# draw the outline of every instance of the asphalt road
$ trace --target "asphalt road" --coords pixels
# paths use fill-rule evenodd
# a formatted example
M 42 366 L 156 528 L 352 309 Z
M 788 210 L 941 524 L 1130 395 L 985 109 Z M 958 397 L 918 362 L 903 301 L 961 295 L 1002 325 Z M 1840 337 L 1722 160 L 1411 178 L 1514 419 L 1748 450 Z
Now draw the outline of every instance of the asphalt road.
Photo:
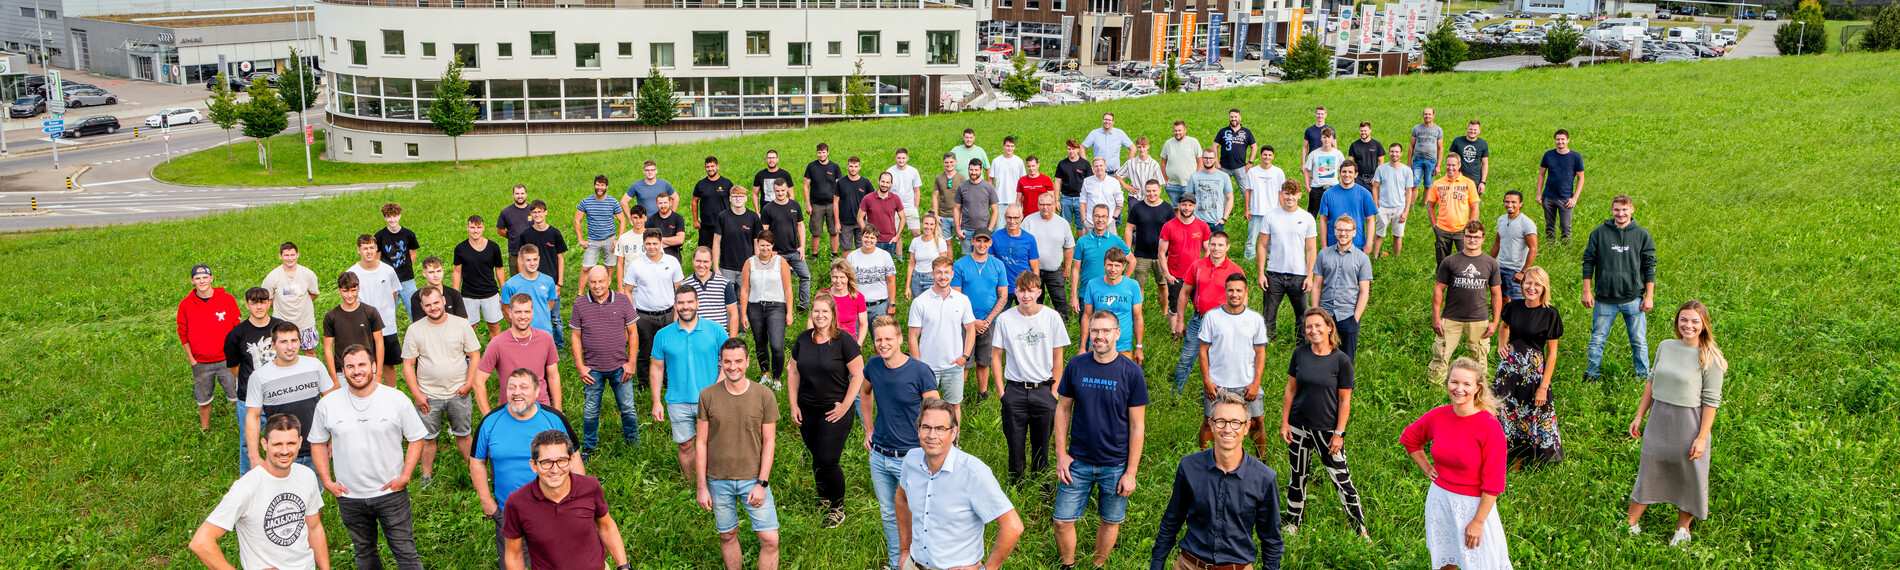
M 57 139 L 60 145 L 59 162 L 61 167 L 129 160 L 151 156 L 164 157 L 167 143 L 155 131 L 148 136 L 135 138 L 129 127 L 111 135 L 94 135 L 77 139 Z M 46 151 L 52 143 L 43 137 L 26 141 L 9 141 L 9 149 L 14 156 L 0 160 L 0 176 L 8 176 L 53 168 L 52 154 Z M 169 144 L 171 153 L 181 155 L 226 142 L 226 132 L 209 123 L 173 127 Z M 243 140 L 243 135 L 235 129 L 229 134 L 233 140 Z M 297 121 L 294 116 L 285 132 L 295 132 Z
M 38 205 L 43 214 L 29 215 L 0 214 L 0 232 L 21 231 L 54 228 L 122 224 L 197 216 L 260 205 L 313 199 L 352 191 L 411 185 L 407 183 L 388 183 L 292 188 L 207 188 L 175 186 L 139 178 L 113 181 L 89 182 L 91 188 L 81 193 L 38 196 Z M 0 197 L 0 211 L 16 212 L 28 209 L 29 196 L 9 193 Z

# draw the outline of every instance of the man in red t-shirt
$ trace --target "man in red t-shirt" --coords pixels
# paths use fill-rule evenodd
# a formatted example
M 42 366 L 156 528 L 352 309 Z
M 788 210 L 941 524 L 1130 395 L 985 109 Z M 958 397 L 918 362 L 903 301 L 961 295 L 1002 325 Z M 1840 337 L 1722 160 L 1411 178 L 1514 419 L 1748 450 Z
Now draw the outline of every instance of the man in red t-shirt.
M 1163 225 L 1160 235 L 1158 257 L 1164 260 L 1167 268 L 1166 311 L 1174 324 L 1173 331 L 1177 335 L 1182 332 L 1179 306 L 1177 302 L 1184 279 L 1193 263 L 1203 256 L 1203 245 L 1212 233 L 1208 225 L 1195 216 L 1196 200 L 1190 195 L 1184 195 L 1177 205 L 1177 216 Z
M 1026 175 L 1020 178 L 1017 187 L 1020 197 L 1020 204 L 1033 205 L 1039 204 L 1038 199 L 1040 195 L 1054 190 L 1054 183 L 1050 177 L 1039 172 L 1039 159 L 1033 155 L 1025 158 Z
M 214 277 L 208 265 L 198 264 L 191 269 L 190 275 L 193 291 L 180 300 L 176 314 L 177 335 L 186 349 L 193 376 L 193 393 L 200 414 L 201 430 L 208 430 L 214 389 L 221 388 L 229 401 L 237 402 L 237 380 L 231 369 L 226 367 L 225 341 L 230 332 L 244 318 L 234 297 L 220 287 L 213 287 Z
M 1184 332 L 1182 349 L 1175 372 L 1174 380 L 1177 387 L 1184 384 L 1199 357 L 1202 316 L 1225 303 L 1227 279 L 1234 274 L 1246 275 L 1242 269 L 1228 257 L 1229 237 L 1224 231 L 1213 231 L 1207 241 L 1208 257 L 1195 260 L 1182 279 L 1182 286 L 1175 301 L 1184 306 L 1192 302 L 1192 316 L 1183 326 L 1183 316 L 1178 313 L 1172 316 L 1172 326 L 1177 333 Z

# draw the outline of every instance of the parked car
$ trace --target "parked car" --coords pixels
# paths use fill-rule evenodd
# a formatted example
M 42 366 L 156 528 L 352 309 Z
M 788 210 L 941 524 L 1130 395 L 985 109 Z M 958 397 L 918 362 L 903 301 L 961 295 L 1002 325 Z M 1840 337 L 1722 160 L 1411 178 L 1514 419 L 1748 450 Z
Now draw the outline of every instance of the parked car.
M 1510 26 L 1499 23 L 1486 25 L 1478 30 L 1482 33 L 1496 35 L 1500 35 L 1508 33 L 1512 31 Z
M 229 78 L 227 88 L 234 92 L 244 92 L 248 90 L 249 83 L 237 78 Z M 207 79 L 205 85 L 207 90 L 215 90 L 219 75 L 215 75 Z
M 1016 48 L 1008 44 L 999 42 L 997 43 L 992 43 L 985 47 L 982 51 L 998 52 L 1002 53 L 1005 57 L 1013 56 Z
M 1677 52 L 1663 52 L 1654 56 L 1650 61 L 1661 63 L 1666 62 L 1678 62 L 1699 61 L 1700 58 L 1692 54 Z
M 203 115 L 195 108 L 183 107 L 185 108 L 168 108 L 148 117 L 144 122 L 147 127 L 159 127 L 168 125 L 195 124 L 204 120 Z
M 1764 12 L 1763 19 L 1769 21 L 1775 21 L 1779 19 L 1778 11 L 1774 10 L 1769 10 Z
M 1755 19 L 1759 18 L 1759 14 L 1752 9 L 1748 9 L 1743 11 L 1740 17 L 1742 19 Z
M 34 117 L 46 111 L 46 98 L 36 95 L 16 98 L 9 107 L 9 116 L 13 118 L 27 118 Z
M 120 123 L 116 117 L 105 115 L 98 115 L 84 118 L 68 125 L 61 135 L 66 138 L 76 138 L 90 134 L 110 134 L 121 128 Z
M 1488 17 L 1485 13 L 1479 10 L 1470 10 L 1464 13 L 1465 15 L 1481 19 L 1479 20 L 1485 19 Z
M 1075 70 L 1079 69 L 1079 61 L 1075 59 L 1044 59 L 1039 63 L 1039 68 L 1044 71 L 1054 72 Z
M 1699 57 L 1704 58 L 1720 57 L 1722 53 L 1709 47 L 1697 44 L 1682 44 L 1689 51 Z
M 257 71 L 244 76 L 242 80 L 248 85 L 260 78 L 265 79 L 267 85 L 274 88 L 278 86 L 280 76 L 275 73 L 261 71 Z
M 65 100 L 68 107 L 79 107 L 116 104 L 118 100 L 115 95 L 100 89 L 93 88 L 91 89 L 77 89 L 69 91 L 65 94 Z

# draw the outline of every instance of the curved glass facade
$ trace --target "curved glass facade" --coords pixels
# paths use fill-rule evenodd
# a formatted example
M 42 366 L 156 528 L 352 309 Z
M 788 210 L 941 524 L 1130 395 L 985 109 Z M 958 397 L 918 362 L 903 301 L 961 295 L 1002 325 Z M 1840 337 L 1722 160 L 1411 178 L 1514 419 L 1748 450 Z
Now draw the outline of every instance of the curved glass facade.
M 761 77 L 689 77 L 672 79 L 679 106 L 677 119 L 713 119 L 824 116 L 843 115 L 845 101 L 843 76 L 765 76 Z M 471 79 L 470 96 L 480 110 L 477 121 L 634 120 L 637 88 L 645 78 L 549 79 Z M 369 119 L 425 121 L 439 80 L 435 79 L 385 78 L 331 72 L 329 112 Z M 910 109 L 909 76 L 870 76 L 875 116 L 903 116 Z

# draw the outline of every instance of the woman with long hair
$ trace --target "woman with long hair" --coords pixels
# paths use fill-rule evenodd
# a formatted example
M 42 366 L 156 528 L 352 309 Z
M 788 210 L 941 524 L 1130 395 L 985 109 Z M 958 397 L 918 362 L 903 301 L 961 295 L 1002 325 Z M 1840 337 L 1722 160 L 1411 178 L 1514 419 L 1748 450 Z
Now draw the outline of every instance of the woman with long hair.
M 1677 506 L 1676 530 L 1669 544 L 1676 546 L 1692 539 L 1688 529 L 1694 519 L 1707 519 L 1708 506 L 1711 433 L 1721 398 L 1727 363 L 1715 340 L 1707 306 L 1693 299 L 1682 304 L 1675 315 L 1675 338 L 1659 344 L 1654 365 L 1628 432 L 1632 437 L 1641 439 L 1641 457 L 1628 508 L 1628 531 L 1633 535 L 1642 533 L 1638 522 L 1649 504 L 1668 503 Z
M 740 314 L 742 330 L 752 330 L 754 348 L 759 354 L 759 367 L 766 375 L 761 381 L 777 390 L 783 385 L 773 380 L 784 378 L 785 330 L 793 321 L 792 313 L 787 310 L 786 302 L 793 297 L 792 275 L 789 263 L 774 251 L 775 237 L 771 231 L 761 231 L 755 241 L 755 256 L 743 262 L 739 287 L 740 303 L 746 309 Z
M 1315 307 L 1307 310 L 1302 317 L 1302 329 L 1308 342 L 1294 349 L 1283 396 L 1280 434 L 1287 445 L 1292 474 L 1287 485 L 1288 505 L 1284 533 L 1296 532 L 1302 522 L 1308 495 L 1308 484 L 1316 458 L 1326 472 L 1328 478 L 1335 486 L 1350 523 L 1359 535 L 1367 536 L 1360 496 L 1353 483 L 1343 450 L 1344 437 L 1350 414 L 1354 375 L 1352 359 L 1340 348 L 1335 323 L 1326 310 Z M 1249 402 L 1250 413 L 1257 413 L 1259 394 L 1242 394 Z
M 799 426 L 801 436 L 810 451 L 816 492 L 825 512 L 824 528 L 834 528 L 845 519 L 843 504 L 846 485 L 840 459 L 857 415 L 853 408 L 865 382 L 859 344 L 838 327 L 838 302 L 830 295 L 821 293 L 814 301 L 809 317 L 812 328 L 802 332 L 794 342 L 786 384 L 793 422 Z
M 865 332 L 868 332 L 869 319 L 866 297 L 859 291 L 855 268 L 846 260 L 841 257 L 832 262 L 830 268 L 831 286 L 827 293 L 834 299 L 837 309 L 836 313 L 839 328 L 847 335 L 861 344 Z M 808 320 L 808 329 L 817 326 Z
M 1451 363 L 1445 386 L 1451 403 L 1430 410 L 1403 430 L 1400 442 L 1431 483 L 1424 506 L 1425 537 L 1433 568 L 1471 570 L 1507 570 L 1512 568 L 1505 536 L 1495 505 L 1498 497 L 1505 489 L 1507 447 L 1504 432 L 1495 414 L 1500 406 L 1482 377 L 1482 367 L 1474 360 L 1463 356 Z
M 1521 272 L 1523 300 L 1512 300 L 1503 307 L 1498 334 L 1499 350 L 1498 368 L 1491 391 L 1500 397 L 1499 419 L 1509 445 L 1508 456 L 1513 469 L 1527 460 L 1540 463 L 1555 463 L 1563 460 L 1563 449 L 1554 407 L 1550 397 L 1550 384 L 1554 377 L 1558 343 L 1563 334 L 1562 319 L 1557 309 L 1549 304 L 1552 295 L 1548 273 L 1540 267 L 1530 267 Z
M 939 256 L 954 256 L 949 244 L 941 235 L 940 223 L 935 216 L 924 216 L 920 221 L 920 230 L 910 243 L 908 262 L 909 266 L 908 279 L 909 285 L 906 290 L 904 299 L 908 300 L 932 286 L 932 278 L 930 274 L 931 263 Z

